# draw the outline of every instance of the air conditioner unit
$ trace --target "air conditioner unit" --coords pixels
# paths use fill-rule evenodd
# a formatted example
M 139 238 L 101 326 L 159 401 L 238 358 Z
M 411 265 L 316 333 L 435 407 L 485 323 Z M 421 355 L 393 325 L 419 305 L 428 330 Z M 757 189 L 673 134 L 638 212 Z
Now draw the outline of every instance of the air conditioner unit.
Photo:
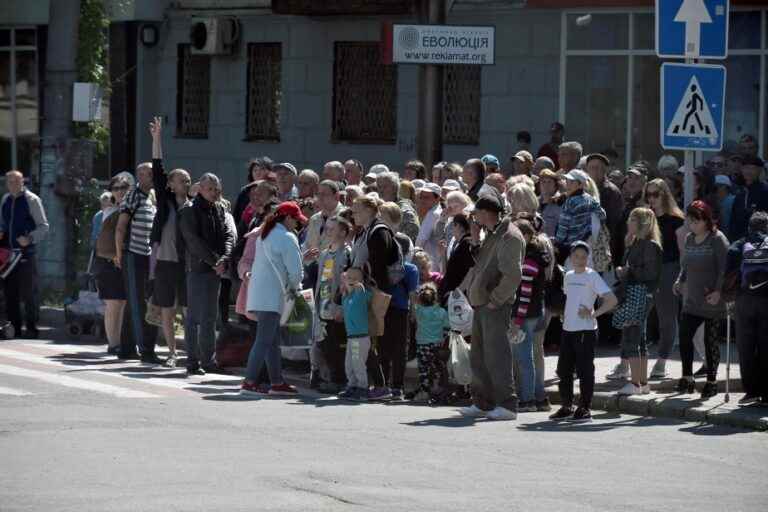
M 191 54 L 208 55 L 229 55 L 233 53 L 237 45 L 240 32 L 240 26 L 237 18 L 231 17 L 211 17 L 209 18 L 193 18 L 190 28 L 190 32 Z

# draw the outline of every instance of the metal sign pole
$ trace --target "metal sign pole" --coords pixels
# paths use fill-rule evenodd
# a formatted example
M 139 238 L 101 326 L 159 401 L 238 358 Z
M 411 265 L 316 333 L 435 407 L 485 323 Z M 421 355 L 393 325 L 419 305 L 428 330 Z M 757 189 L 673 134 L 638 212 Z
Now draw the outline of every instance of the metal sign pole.
M 685 171 L 684 176 L 684 206 L 687 207 L 694 199 L 694 180 L 695 158 L 695 153 L 691 150 L 686 150 L 684 153 L 684 167 Z M 685 64 L 693 64 L 695 63 L 693 58 L 685 58 Z

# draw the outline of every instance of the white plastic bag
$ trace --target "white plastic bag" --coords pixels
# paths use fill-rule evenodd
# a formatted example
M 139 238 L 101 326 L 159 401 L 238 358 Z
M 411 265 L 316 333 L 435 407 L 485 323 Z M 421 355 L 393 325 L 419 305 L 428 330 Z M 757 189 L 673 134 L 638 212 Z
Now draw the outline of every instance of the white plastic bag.
M 451 380 L 458 385 L 470 385 L 472 381 L 472 373 L 470 359 L 470 346 L 459 333 L 451 331 L 449 340 L 450 346 L 450 358 L 448 367 Z
M 449 320 L 451 330 L 460 332 L 463 335 L 470 335 L 472 330 L 473 316 L 473 309 L 465 295 L 459 289 L 455 289 L 450 293 L 447 304 L 448 308 Z

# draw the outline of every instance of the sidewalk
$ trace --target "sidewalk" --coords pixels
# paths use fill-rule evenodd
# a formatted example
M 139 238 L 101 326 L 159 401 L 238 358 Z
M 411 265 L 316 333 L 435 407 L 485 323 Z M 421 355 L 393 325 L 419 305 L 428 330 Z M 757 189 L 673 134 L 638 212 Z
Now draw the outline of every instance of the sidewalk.
M 605 377 L 620 360 L 617 349 L 599 348 L 595 361 L 596 382 L 593 403 L 594 409 L 644 416 L 677 418 L 698 422 L 761 430 L 768 430 L 768 408 L 752 406 L 748 407 L 739 407 L 738 402 L 744 395 L 741 385 L 738 356 L 733 345 L 731 346 L 730 393 L 730 401 L 725 403 L 725 387 L 726 367 L 725 362 L 725 343 L 721 347 L 721 364 L 717 375 L 719 391 L 718 395 L 702 402 L 698 393 L 691 395 L 680 395 L 674 389 L 682 371 L 680 359 L 670 359 L 667 364 L 668 378 L 662 381 L 650 381 L 652 394 L 627 397 L 618 397 L 615 392 L 624 385 L 626 381 L 609 381 Z M 560 403 L 556 374 L 557 356 L 553 355 L 545 358 L 547 391 L 553 403 Z M 697 379 L 697 390 L 701 391 L 705 378 Z M 574 385 L 575 393 L 579 393 L 578 379 Z M 649 372 L 655 360 L 651 359 L 649 363 Z M 694 363 L 694 370 L 698 369 L 701 363 Z
M 624 385 L 625 381 L 609 381 L 605 377 L 619 361 L 618 348 L 598 347 L 595 362 L 596 381 L 592 409 L 643 416 L 676 418 L 689 421 L 768 431 L 768 407 L 739 407 L 738 402 L 744 395 L 741 385 L 738 355 L 732 343 L 731 350 L 731 370 L 730 401 L 725 403 L 726 347 L 723 343 L 720 348 L 722 362 L 718 372 L 719 394 L 703 402 L 699 394 L 681 395 L 675 391 L 676 383 L 681 374 L 681 364 L 678 358 L 668 360 L 667 364 L 668 378 L 662 381 L 650 381 L 652 394 L 627 397 L 618 397 L 615 392 Z M 556 372 L 558 355 L 550 355 L 545 358 L 547 393 L 554 404 L 560 403 Z M 63 311 L 52 308 L 42 310 L 43 324 L 63 326 Z M 406 374 L 407 386 L 415 386 L 418 377 L 415 365 L 409 364 Z M 304 374 L 289 372 L 287 376 L 292 383 L 304 388 L 307 383 Z M 55 329 L 48 333 L 63 342 L 68 338 L 62 329 Z M 700 390 L 704 383 L 704 378 L 699 378 L 696 389 Z M 577 397 L 579 393 L 579 381 L 575 380 L 574 389 Z M 242 369 L 232 368 L 232 374 L 241 373 Z M 649 371 L 656 360 L 652 358 L 649 362 Z M 695 361 L 694 371 L 702 364 Z

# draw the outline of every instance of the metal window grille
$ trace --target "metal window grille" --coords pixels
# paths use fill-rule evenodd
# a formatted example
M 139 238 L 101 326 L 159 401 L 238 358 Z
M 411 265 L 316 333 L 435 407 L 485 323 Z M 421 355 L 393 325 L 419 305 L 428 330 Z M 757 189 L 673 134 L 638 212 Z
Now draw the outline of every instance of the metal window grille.
M 479 144 L 481 101 L 481 66 L 469 65 L 445 65 L 444 70 L 444 111 L 443 127 L 444 143 L 449 144 L 456 144 L 475 145 Z
M 210 94 L 210 57 L 206 55 L 191 55 L 189 44 L 183 44 L 178 46 L 177 106 L 177 132 L 179 136 L 204 138 L 208 137 Z
M 253 43 L 248 45 L 247 131 L 246 135 L 248 139 L 264 140 L 280 140 L 281 74 L 281 66 L 282 52 L 280 43 Z
M 384 65 L 381 59 L 379 42 L 336 42 L 334 53 L 334 75 L 332 137 L 334 141 L 394 144 L 396 137 L 396 117 L 397 103 L 396 92 L 397 70 L 396 66 Z

